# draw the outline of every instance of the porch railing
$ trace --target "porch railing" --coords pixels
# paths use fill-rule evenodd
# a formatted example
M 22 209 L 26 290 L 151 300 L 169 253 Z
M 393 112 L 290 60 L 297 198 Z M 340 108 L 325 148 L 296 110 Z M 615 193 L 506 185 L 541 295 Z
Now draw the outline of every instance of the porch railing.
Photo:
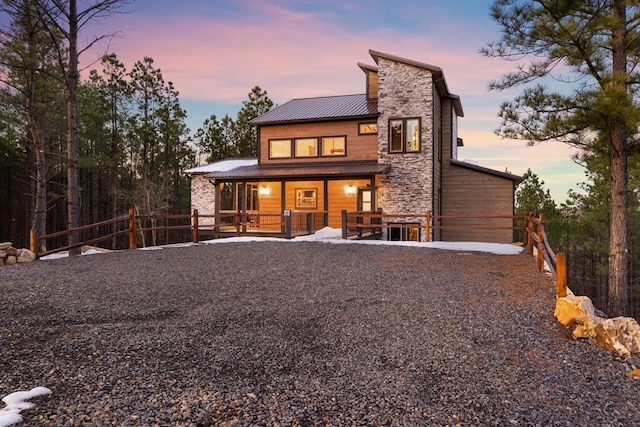
M 342 210 L 342 238 L 346 239 L 355 237 L 360 238 L 368 236 L 379 236 L 384 229 L 416 229 L 423 230 L 427 241 L 431 240 L 431 231 L 436 230 L 466 230 L 470 231 L 483 230 L 521 230 L 525 227 L 524 216 L 502 215 L 434 215 L 428 209 L 424 214 L 408 213 L 388 214 L 381 211 L 373 212 L 349 212 Z M 496 226 L 488 222 L 501 219 L 512 220 L 512 226 Z M 438 220 L 451 220 L 459 222 L 454 225 L 435 225 Z M 522 222 L 522 225 L 513 225 L 517 222 Z

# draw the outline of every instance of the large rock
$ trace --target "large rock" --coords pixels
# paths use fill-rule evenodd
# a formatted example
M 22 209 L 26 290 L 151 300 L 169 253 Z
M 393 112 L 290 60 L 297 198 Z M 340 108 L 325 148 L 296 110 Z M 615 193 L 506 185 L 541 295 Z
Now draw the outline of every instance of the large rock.
M 12 246 L 12 242 L 4 242 L 0 243 L 0 250 L 5 250 Z
M 19 249 L 17 254 L 16 259 L 18 263 L 29 262 L 33 262 L 36 258 L 36 254 L 29 250 L 30 249 L 22 248 L 24 249 Z
M 569 296 L 565 297 L 559 298 L 556 301 L 556 307 L 554 315 L 563 326 L 573 326 L 576 324 L 584 324 L 591 318 L 595 318 L 594 307 L 590 299 L 585 296 Z
M 620 355 L 627 357 L 640 354 L 640 326 L 635 319 L 628 317 L 615 317 L 617 318 L 605 319 L 594 325 L 594 330 L 595 334 L 594 339 L 596 344 L 601 347 L 612 351 Z

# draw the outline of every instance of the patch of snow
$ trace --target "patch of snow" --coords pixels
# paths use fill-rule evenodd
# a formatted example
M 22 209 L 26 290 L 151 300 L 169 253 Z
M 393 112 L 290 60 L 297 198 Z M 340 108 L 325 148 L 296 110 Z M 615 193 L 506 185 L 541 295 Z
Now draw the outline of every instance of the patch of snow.
M 188 169 L 183 172 L 188 173 L 203 173 L 220 172 L 227 171 L 235 169 L 239 167 L 257 165 L 257 158 L 244 158 L 242 159 L 228 159 Z
M 335 244 L 356 244 L 402 246 L 434 248 L 448 250 L 453 250 L 463 252 L 483 252 L 501 255 L 513 255 L 522 253 L 523 248 L 512 244 L 507 244 L 476 242 L 420 242 L 398 241 L 366 240 L 343 240 L 341 229 L 325 227 L 310 235 L 299 236 L 289 240 L 284 238 L 252 236 L 231 237 L 202 241 L 196 244 L 214 244 L 260 242 L 268 241 L 275 242 L 321 242 Z M 197 245 L 191 242 L 137 248 L 145 251 L 160 250 L 167 248 L 177 248 Z M 68 252 L 60 252 L 39 258 L 43 259 L 54 259 L 68 256 Z M 82 253 L 82 255 L 102 253 L 98 250 L 90 249 Z
M 479 166 L 480 166 L 479 162 L 476 161 L 472 159 L 464 159 L 463 162 L 474 165 Z
M 19 414 L 22 410 L 31 408 L 35 406 L 34 404 L 26 401 L 38 396 L 50 394 L 51 390 L 45 387 L 36 387 L 29 391 L 21 391 L 12 393 L 4 397 L 2 400 L 6 405 L 6 407 L 0 410 L 0 427 L 6 427 L 23 421 L 23 417 Z
M 62 252 L 58 252 L 47 255 L 39 258 L 41 260 L 47 260 L 63 258 L 70 256 L 68 251 L 60 251 Z M 85 251 L 81 252 L 81 255 L 89 255 L 105 253 L 104 251 L 99 250 L 91 248 L 92 249 L 88 249 Z

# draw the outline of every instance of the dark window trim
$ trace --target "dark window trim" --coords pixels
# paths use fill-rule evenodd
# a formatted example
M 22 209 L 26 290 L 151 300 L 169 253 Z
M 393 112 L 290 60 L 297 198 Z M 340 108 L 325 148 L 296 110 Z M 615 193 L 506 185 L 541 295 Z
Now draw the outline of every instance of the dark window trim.
M 343 157 L 347 156 L 347 135 L 325 135 L 320 137 L 320 149 L 319 153 L 320 157 L 329 158 L 339 157 Z M 323 150 L 324 140 L 326 138 L 344 138 L 344 153 L 340 154 L 326 154 L 328 155 L 323 154 Z
M 375 135 L 378 133 L 377 128 L 377 121 L 375 122 L 358 122 L 358 135 Z M 361 132 L 361 126 L 364 125 L 371 125 L 374 124 L 376 125 L 376 131 L 374 132 Z
M 268 159 L 287 159 L 294 158 L 294 154 L 293 139 L 291 138 L 270 138 L 272 139 L 268 139 Z M 290 141 L 289 142 L 290 148 L 290 156 L 284 156 L 272 157 L 271 152 L 272 154 L 271 145 L 272 141 L 284 141 L 286 140 Z
M 300 137 L 296 138 L 293 138 L 293 150 L 292 154 L 294 158 L 316 158 L 320 156 L 321 142 L 321 138 L 319 137 Z M 306 138 L 306 140 L 315 139 L 316 143 L 316 154 L 314 155 L 304 155 L 298 156 L 297 153 L 297 141 L 300 140 L 305 140 Z
M 272 159 L 276 160 L 283 159 L 293 159 L 329 158 L 346 157 L 348 150 L 348 138 L 346 134 L 341 134 L 339 135 L 307 136 L 292 138 L 272 138 L 268 140 L 268 160 Z M 317 155 L 313 156 L 296 156 L 296 140 L 300 139 L 317 139 Z M 344 153 L 338 154 L 323 154 L 323 143 L 325 138 L 344 138 Z M 271 157 L 271 141 L 289 141 L 290 145 L 290 151 L 291 155 L 287 157 Z
M 417 116 L 417 117 L 388 118 L 388 153 L 393 154 L 421 153 L 423 152 L 421 117 Z M 406 123 L 411 120 L 418 120 L 419 138 L 419 150 L 407 150 L 406 131 Z M 392 150 L 392 141 L 391 122 L 393 121 L 402 121 L 402 150 Z

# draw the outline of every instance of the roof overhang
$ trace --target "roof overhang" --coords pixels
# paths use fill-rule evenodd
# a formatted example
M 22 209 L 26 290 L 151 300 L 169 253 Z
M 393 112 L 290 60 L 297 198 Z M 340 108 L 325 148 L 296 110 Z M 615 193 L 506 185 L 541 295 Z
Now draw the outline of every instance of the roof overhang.
M 451 159 L 450 161 L 453 166 L 461 167 L 467 169 L 487 174 L 506 179 L 510 180 L 514 182 L 514 184 L 519 184 L 523 179 L 521 176 L 499 171 L 481 166 L 474 164 L 462 161 Z
M 286 166 L 287 165 L 275 166 L 259 166 L 261 165 L 239 167 L 228 171 L 213 172 L 205 175 L 205 178 L 219 180 L 255 180 L 320 179 L 341 178 L 359 176 L 373 176 L 386 173 L 389 169 L 391 165 L 376 163 L 353 163 L 322 165 Z

